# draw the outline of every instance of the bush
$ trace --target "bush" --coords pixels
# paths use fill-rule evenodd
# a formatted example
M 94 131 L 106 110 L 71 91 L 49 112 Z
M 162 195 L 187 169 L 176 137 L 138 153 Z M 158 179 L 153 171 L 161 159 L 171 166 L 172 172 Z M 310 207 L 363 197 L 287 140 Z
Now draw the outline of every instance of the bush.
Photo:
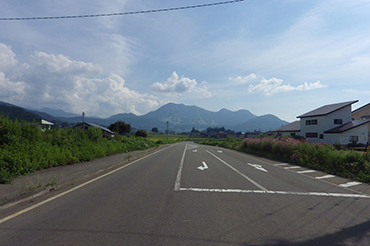
M 148 135 L 146 131 L 144 130 L 138 130 L 137 132 L 136 130 L 135 136 L 138 137 L 142 137 L 146 138 Z
M 349 178 L 363 182 L 370 182 L 370 152 L 362 155 L 361 152 L 350 150 L 343 150 L 337 145 L 334 146 L 327 144 L 310 143 L 303 139 L 298 139 L 282 137 L 282 138 L 263 137 L 261 138 L 245 138 L 239 145 L 235 146 L 229 144 L 225 144 L 225 141 L 215 140 L 208 142 L 202 142 L 203 144 L 216 145 L 224 147 L 236 149 L 252 154 L 254 154 L 270 158 L 319 170 Z
M 55 129 L 43 132 L 34 125 L 12 121 L 4 117 L 0 117 L 0 183 L 8 183 L 15 177 L 33 172 L 37 170 L 62 165 L 67 165 L 83 161 L 87 161 L 113 154 L 126 152 L 136 150 L 141 150 L 153 147 L 157 144 L 144 138 L 117 136 L 107 139 L 102 137 L 102 133 L 101 129 L 89 127 L 88 131 L 70 128 L 66 129 Z

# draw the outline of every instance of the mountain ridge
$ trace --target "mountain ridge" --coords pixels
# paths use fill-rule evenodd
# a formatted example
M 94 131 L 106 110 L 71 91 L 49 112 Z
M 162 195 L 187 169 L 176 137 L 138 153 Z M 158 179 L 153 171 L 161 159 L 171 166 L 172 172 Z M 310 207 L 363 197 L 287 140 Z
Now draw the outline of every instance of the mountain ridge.
M 128 124 L 131 124 L 132 128 L 143 129 L 149 131 L 156 126 L 161 131 L 167 130 L 167 120 L 169 123 L 169 130 L 176 132 L 189 132 L 193 127 L 198 130 L 204 130 L 210 127 L 224 127 L 232 130 L 245 132 L 258 130 L 261 131 L 267 131 L 276 129 L 289 123 L 280 119 L 276 116 L 269 114 L 259 116 L 255 115 L 248 110 L 244 109 L 233 111 L 223 108 L 216 112 L 207 110 L 194 105 L 189 105 L 172 103 L 168 103 L 159 108 L 144 115 L 138 116 L 132 113 L 125 113 L 113 115 L 107 118 L 100 118 L 85 116 L 85 121 L 102 125 L 103 126 L 108 126 L 113 123 L 120 120 Z M 47 120 L 58 120 L 70 123 L 78 123 L 82 122 L 82 116 L 66 112 L 62 110 L 55 110 L 48 108 L 44 108 L 39 110 L 32 110 L 33 113 L 37 114 L 41 117 L 47 117 Z M 74 117 L 64 117 L 53 115 L 52 113 L 66 116 L 71 115 Z M 41 112 L 43 109 L 52 114 L 50 116 L 45 112 Z

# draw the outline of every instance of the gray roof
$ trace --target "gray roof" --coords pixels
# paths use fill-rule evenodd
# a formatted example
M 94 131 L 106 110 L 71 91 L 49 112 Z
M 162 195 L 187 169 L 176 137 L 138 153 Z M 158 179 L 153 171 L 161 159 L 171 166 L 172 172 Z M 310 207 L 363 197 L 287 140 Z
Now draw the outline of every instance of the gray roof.
M 291 123 L 281 127 L 275 130 L 272 131 L 275 132 L 299 132 L 300 130 L 300 121 L 298 120 L 299 121 L 295 121 Z
M 327 115 L 341 109 L 351 105 L 354 103 L 358 102 L 358 100 L 353 100 L 355 101 L 351 101 L 333 104 L 327 105 L 321 107 L 304 114 L 297 117 L 298 118 L 313 117 L 318 116 L 322 116 Z
M 364 105 L 361 107 L 357 109 L 352 112 L 353 113 L 362 109 L 370 105 L 370 103 L 369 103 L 365 105 Z
M 334 128 L 324 132 L 325 133 L 341 133 L 352 129 L 365 124 L 370 123 L 370 120 L 356 120 L 348 123 Z
M 110 130 L 109 129 L 99 125 L 95 123 L 93 123 L 85 122 L 86 125 L 102 129 L 102 130 L 107 132 L 111 134 L 114 134 L 114 132 Z M 74 127 L 84 124 L 82 123 L 79 124 Z

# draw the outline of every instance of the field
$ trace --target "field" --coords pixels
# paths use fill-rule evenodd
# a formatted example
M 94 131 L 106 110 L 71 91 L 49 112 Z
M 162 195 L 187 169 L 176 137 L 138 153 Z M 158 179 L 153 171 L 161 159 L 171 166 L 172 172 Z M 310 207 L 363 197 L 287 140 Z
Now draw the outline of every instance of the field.
M 174 143 L 182 141 L 205 141 L 208 139 L 204 138 L 190 138 L 190 136 L 188 135 L 168 134 L 170 135 L 155 133 L 151 132 L 149 133 L 148 134 L 148 140 L 161 144 Z

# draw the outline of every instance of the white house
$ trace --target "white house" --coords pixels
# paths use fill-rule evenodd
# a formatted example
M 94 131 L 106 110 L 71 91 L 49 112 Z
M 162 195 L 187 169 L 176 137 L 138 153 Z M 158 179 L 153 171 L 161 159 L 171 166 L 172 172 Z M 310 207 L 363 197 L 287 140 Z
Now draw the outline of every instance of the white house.
M 359 100 L 351 101 L 327 105 L 321 107 L 296 117 L 300 119 L 299 124 L 299 130 L 298 127 L 298 123 L 294 122 L 286 126 L 280 128 L 274 131 L 283 135 L 299 135 L 313 142 L 326 143 L 334 144 L 339 142 L 341 145 L 354 144 L 367 144 L 369 140 L 369 127 L 370 119 L 363 119 L 353 120 L 352 115 L 351 106 Z

